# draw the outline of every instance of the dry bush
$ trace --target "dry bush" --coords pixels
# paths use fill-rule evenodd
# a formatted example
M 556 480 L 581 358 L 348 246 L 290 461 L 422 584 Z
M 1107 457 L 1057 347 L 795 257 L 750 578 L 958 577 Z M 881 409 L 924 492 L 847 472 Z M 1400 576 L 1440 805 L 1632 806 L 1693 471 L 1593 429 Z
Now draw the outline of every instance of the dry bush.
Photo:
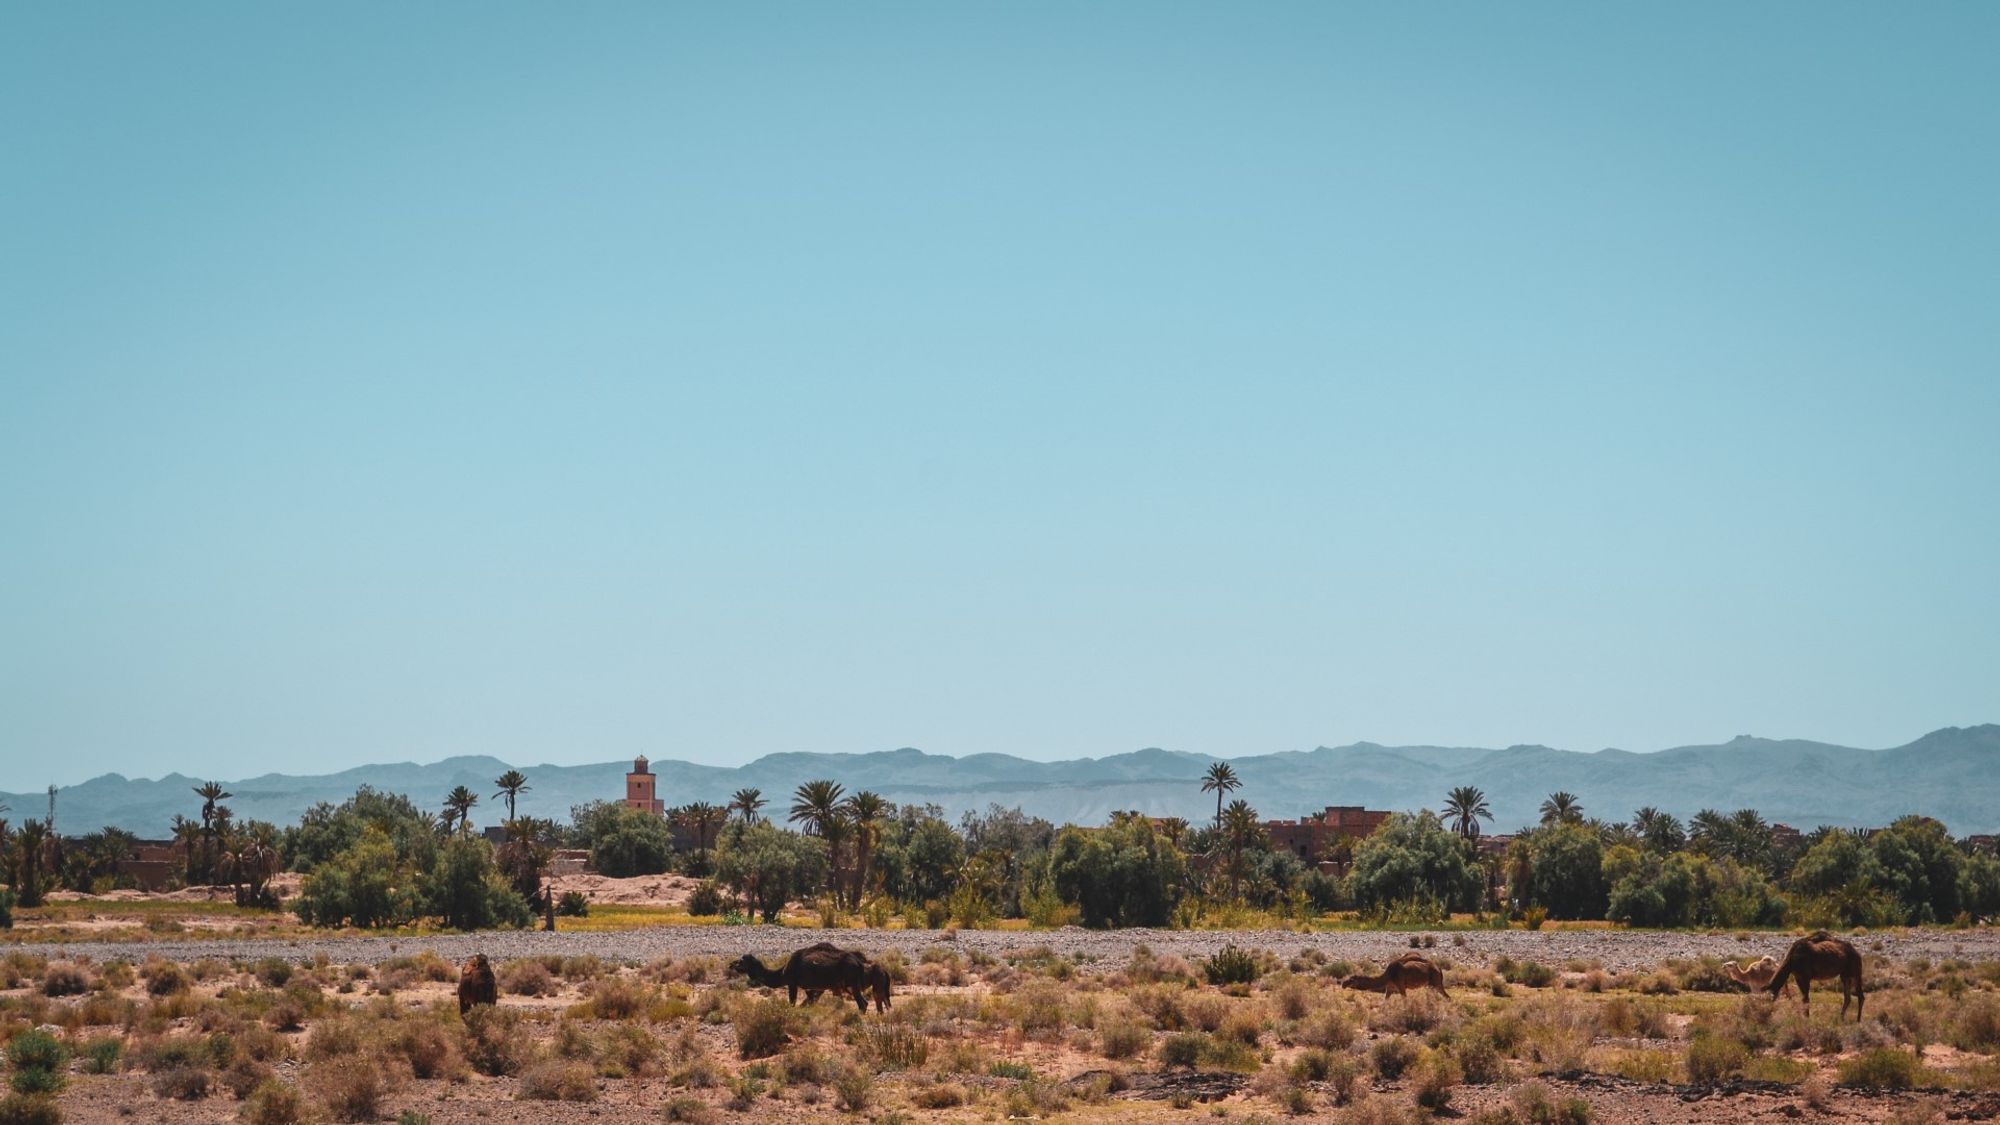
M 837 1103 L 845 1112 L 860 1113 L 871 1104 L 874 1094 L 874 1078 L 866 1069 L 859 1067 L 844 1067 L 835 1077 L 833 1083 Z
M 1385 997 L 1382 1003 L 1376 1006 L 1368 1019 L 1370 1029 L 1382 1032 L 1423 1035 L 1435 1030 L 1454 1017 L 1455 1011 L 1449 1002 L 1427 989 L 1397 997 Z
M 1689 1081 L 1698 1084 L 1714 1084 L 1740 1075 L 1750 1056 L 1750 1051 L 1742 1041 L 1718 1035 L 1698 1035 L 1689 1044 L 1685 1059 L 1685 1064 Z
M 1517 1086 L 1509 1096 L 1509 1120 L 1524 1125 L 1588 1125 L 1593 1115 L 1587 1102 L 1578 1096 L 1560 1100 L 1546 1083 L 1536 1080 Z
M 658 990 L 630 977 L 605 977 L 593 981 L 587 986 L 585 1002 L 572 1009 L 572 1013 L 589 1018 L 612 1020 L 630 1019 L 646 1011 L 659 996 Z
M 659 1070 L 660 1042 L 649 1030 L 635 1024 L 620 1024 L 606 1029 L 599 1046 L 600 1072 L 609 1077 L 647 1078 L 657 1076 Z
M 482 1005 L 474 1008 L 465 1016 L 465 1034 L 462 1052 L 467 1062 L 478 1072 L 493 1077 L 517 1075 L 534 1062 L 538 1050 L 522 1025 L 524 1020 L 518 1010 Z
M 1231 1004 L 1227 998 L 1213 992 L 1192 992 L 1180 1003 L 1188 1025 L 1205 1032 L 1212 1032 L 1219 1028 L 1230 1012 Z
M 1296 1021 L 1305 1018 L 1311 1009 L 1314 997 L 1314 991 L 1308 981 L 1296 976 L 1289 976 L 1272 991 L 1278 1015 L 1282 1019 Z
M 1934 1075 L 1927 1071 L 1916 1056 L 1909 1051 L 1892 1047 L 1880 1047 L 1862 1053 L 1843 1061 L 1838 1068 L 1840 1085 L 1846 1086 L 1898 1090 L 1924 1085 L 1936 1084 Z
M 222 1081 L 236 1099 L 244 1100 L 259 1086 L 276 1076 L 271 1065 L 245 1055 L 237 1058 L 223 1071 Z
M 1415 1125 L 1417 1118 L 1416 1111 L 1410 1107 L 1386 1097 L 1372 1097 L 1357 1101 L 1348 1106 L 1336 1119 L 1340 1125 Z
M 520 959 L 504 963 L 497 975 L 501 991 L 507 995 L 538 997 L 553 995 L 557 990 L 558 986 L 554 976 L 542 961 L 535 959 Z
M 301 1094 L 291 1086 L 275 1080 L 264 1083 L 251 1092 L 239 1111 L 238 1118 L 247 1125 L 297 1125 L 307 1119 L 307 1106 Z
M 1012 998 L 1013 1021 L 1023 1034 L 1032 1038 L 1046 1038 L 1058 1035 L 1066 1028 L 1065 1005 L 1068 993 L 1061 985 L 1046 980 L 1037 980 L 1020 989 Z
M 1358 1030 L 1355 1024 L 1345 1011 L 1336 1007 L 1329 1007 L 1313 1015 L 1301 1024 L 1296 1033 L 1297 1042 L 1311 1046 L 1336 1050 L 1344 1050 L 1351 1046 L 1356 1038 Z
M 404 1021 L 390 1041 L 392 1049 L 406 1060 L 414 1077 L 421 1079 L 438 1079 L 463 1080 L 469 1068 L 452 1034 L 442 1025 L 424 1019 Z
M 1445 1110 L 1449 1107 L 1454 1092 L 1463 1080 L 1463 1072 L 1458 1062 L 1450 1052 L 1433 1050 L 1424 1053 L 1415 1066 L 1411 1090 L 1413 1099 L 1418 1106 L 1434 1112 Z
M 909 1096 L 912 1104 L 921 1109 L 934 1110 L 953 1108 L 966 1104 L 968 1097 L 965 1087 L 954 1083 L 922 1084 L 911 1090 Z
M 155 1094 L 162 1098 L 187 1101 L 200 1100 L 208 1095 L 211 1077 L 206 1067 L 191 1065 L 167 1067 L 154 1073 L 152 1087 Z
M 1418 1057 L 1419 1047 L 1407 1037 L 1396 1035 L 1377 1040 L 1370 1049 L 1370 1060 L 1377 1074 L 1387 1080 L 1393 1081 L 1400 1077 Z
M 1179 1031 L 1190 1025 L 1182 1001 L 1187 994 L 1184 989 L 1156 984 L 1135 989 L 1128 995 L 1132 1006 L 1147 1018 L 1154 1028 L 1161 1031 Z
M 177 964 L 155 957 L 148 959 L 139 972 L 146 982 L 147 993 L 155 997 L 165 997 L 185 994 L 190 990 L 192 983 L 189 973 Z
M 740 1003 L 732 1013 L 731 1022 L 736 1036 L 739 1055 L 743 1060 L 767 1057 L 781 1051 L 801 1026 L 801 1017 L 789 1003 L 778 997 Z
M 389 1092 L 385 1070 L 376 1059 L 355 1055 L 344 1055 L 311 1064 L 305 1071 L 305 1084 L 337 1122 L 369 1122 L 379 1119 L 381 1102 Z
M 793 1084 L 823 1085 L 835 1076 L 836 1064 L 833 1059 L 808 1045 L 800 1045 L 785 1052 L 780 1061 L 780 1071 L 786 1082 Z
M 63 997 L 83 994 L 89 990 L 90 982 L 86 971 L 79 965 L 68 962 L 51 962 L 44 971 L 41 982 L 41 993 L 48 997 Z
M 520 1097 L 537 1101 L 592 1102 L 597 1099 L 596 1078 L 594 1069 L 586 1063 L 573 1061 L 550 1061 L 530 1068 L 521 1076 Z
M 1107 1059 L 1123 1059 L 1133 1057 L 1143 1052 L 1151 1043 L 1153 1033 L 1136 1020 L 1125 1018 L 1101 1021 L 1097 1029 L 1098 1049 Z
M 715 1119 L 715 1113 L 712 1107 L 698 1098 L 687 1096 L 680 1096 L 668 1100 L 661 1110 L 661 1120 L 670 1123 L 682 1123 L 682 1125 L 707 1125 Z

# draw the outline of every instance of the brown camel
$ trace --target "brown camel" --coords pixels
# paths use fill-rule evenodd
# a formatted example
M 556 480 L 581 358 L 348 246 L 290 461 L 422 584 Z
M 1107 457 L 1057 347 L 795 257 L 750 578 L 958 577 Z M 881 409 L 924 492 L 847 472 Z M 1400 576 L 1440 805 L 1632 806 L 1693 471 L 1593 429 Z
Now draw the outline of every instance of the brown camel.
M 496 1005 L 498 996 L 496 979 L 486 954 L 477 954 L 462 966 L 457 988 L 459 1008 L 462 1018 L 476 1005 Z
M 808 991 L 808 1003 L 817 992 L 828 991 L 851 995 L 860 1009 L 866 1012 L 868 1000 L 865 980 L 866 958 L 858 952 L 841 950 L 828 943 L 820 943 L 795 951 L 779 970 L 770 970 L 757 956 L 745 954 L 728 967 L 730 972 L 742 974 L 761 987 L 786 987 L 789 1001 L 796 1004 L 801 991 Z
M 1356 990 L 1380 992 L 1386 995 L 1404 995 L 1412 989 L 1429 988 L 1447 996 L 1442 971 L 1430 960 L 1418 953 L 1406 953 L 1386 963 L 1382 973 L 1374 976 L 1359 974 L 1350 975 L 1341 982 L 1344 987 Z
M 1796 981 L 1809 1019 L 1810 1011 L 1810 985 L 1812 981 L 1839 978 L 1843 993 L 1842 1019 L 1851 1001 L 1855 1005 L 1857 1022 L 1860 1021 L 1865 1000 L 1862 957 L 1851 943 L 1832 936 L 1825 931 L 1819 931 L 1793 942 L 1766 991 L 1774 997 L 1781 995 L 1788 980 Z
M 864 967 L 864 983 L 873 1000 L 877 1012 L 886 1012 L 890 1009 L 891 981 L 890 976 L 885 968 L 872 960 L 867 960 Z M 822 990 L 818 989 L 805 989 L 805 1003 L 810 1004 L 815 1002 Z

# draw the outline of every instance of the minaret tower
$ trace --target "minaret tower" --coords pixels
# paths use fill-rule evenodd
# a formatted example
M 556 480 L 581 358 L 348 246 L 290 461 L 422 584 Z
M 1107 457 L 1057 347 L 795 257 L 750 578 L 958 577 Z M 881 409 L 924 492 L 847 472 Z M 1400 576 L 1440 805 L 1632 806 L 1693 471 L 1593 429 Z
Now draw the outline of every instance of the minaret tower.
M 657 814 L 664 814 L 664 803 L 657 797 L 655 791 L 656 776 L 650 772 L 648 759 L 642 755 L 635 759 L 632 771 L 626 775 L 626 788 L 625 805 Z

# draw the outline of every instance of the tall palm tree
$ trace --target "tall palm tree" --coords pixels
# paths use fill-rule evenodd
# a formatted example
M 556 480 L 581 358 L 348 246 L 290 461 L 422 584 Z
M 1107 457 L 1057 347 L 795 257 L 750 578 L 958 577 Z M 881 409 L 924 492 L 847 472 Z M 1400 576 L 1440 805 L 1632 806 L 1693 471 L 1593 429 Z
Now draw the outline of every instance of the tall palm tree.
M 52 840 L 46 821 L 31 819 L 23 823 L 16 836 L 16 871 L 13 879 L 20 904 L 25 907 L 40 906 L 43 900 L 40 876 L 47 860 Z
M 1236 899 L 1240 883 L 1242 855 L 1245 847 L 1262 830 L 1257 812 L 1243 800 L 1239 799 L 1231 803 L 1221 817 L 1221 827 L 1227 838 L 1231 859 L 1231 898 Z
M 1242 784 L 1229 762 L 1214 762 L 1205 773 L 1202 788 L 1203 792 L 1214 791 L 1217 795 L 1216 825 L 1221 826 L 1223 815 L 1223 802 L 1225 794 L 1240 788 Z
M 1545 825 L 1560 823 L 1578 822 L 1582 820 L 1583 809 L 1577 798 L 1567 791 L 1557 791 L 1549 796 L 1540 806 L 1541 822 Z
M 1680 850 L 1686 844 L 1686 834 L 1678 818 L 1648 805 L 1636 811 L 1632 820 L 1633 830 L 1648 848 L 1663 853 L 1669 853 Z
M 740 814 L 742 822 L 746 825 L 754 823 L 759 819 L 759 812 L 768 802 L 761 796 L 761 790 L 756 788 L 741 788 L 733 794 L 728 808 L 733 812 Z
M 713 846 L 713 831 L 726 817 L 726 810 L 709 802 L 691 802 L 684 810 L 686 822 L 693 831 L 698 849 L 707 849 Z
M 1731 824 L 1727 817 L 1713 809 L 1701 809 L 1691 818 L 1689 824 L 1689 842 L 1696 850 L 1711 854 L 1717 854 L 1723 851 L 1723 842 L 1730 836 Z
M 1157 831 L 1173 845 L 1178 848 L 1189 827 L 1188 823 L 1184 818 L 1174 817 L 1164 817 L 1158 822 Z
M 200 815 L 199 838 L 189 852 L 191 875 L 198 872 L 205 883 L 212 877 L 220 855 L 220 830 L 229 815 L 228 810 L 219 803 L 234 796 L 217 782 L 207 781 L 191 790 L 203 800 Z
M 469 812 L 479 801 L 479 797 L 464 786 L 456 786 L 447 796 L 444 803 L 447 814 L 454 814 L 458 832 L 461 837 L 469 835 L 471 824 Z
M 509 769 L 493 782 L 498 790 L 495 797 L 505 797 L 508 811 L 507 820 L 512 821 L 516 816 L 516 801 L 519 793 L 531 789 L 524 774 L 516 769 Z
M 837 899 L 841 881 L 841 845 L 848 834 L 842 803 L 844 787 L 829 779 L 817 779 L 803 784 L 796 789 L 789 816 L 790 822 L 802 824 L 806 834 L 819 836 L 826 842 L 829 860 L 829 883 Z
M 1479 788 L 1471 786 L 1462 786 L 1451 789 L 1443 808 L 1458 835 L 1467 840 L 1476 842 L 1480 834 L 1480 821 L 1492 819 L 1492 813 L 1483 793 Z
M 877 793 L 865 790 L 850 795 L 843 803 L 842 807 L 847 818 L 854 826 L 855 850 L 855 869 L 851 898 L 852 905 L 858 907 L 868 884 L 869 870 L 872 855 L 879 838 L 881 820 L 889 809 L 889 803 Z

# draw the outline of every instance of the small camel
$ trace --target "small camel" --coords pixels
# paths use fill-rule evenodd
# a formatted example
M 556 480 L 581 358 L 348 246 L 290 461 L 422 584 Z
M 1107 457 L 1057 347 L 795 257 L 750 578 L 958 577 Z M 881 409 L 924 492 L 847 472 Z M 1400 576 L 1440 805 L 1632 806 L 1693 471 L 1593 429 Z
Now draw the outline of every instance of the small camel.
M 1774 998 L 1781 995 L 1788 980 L 1796 981 L 1809 1019 L 1810 1013 L 1810 985 L 1813 980 L 1840 979 L 1843 996 L 1842 1019 L 1851 1001 L 1855 1005 L 1857 1022 L 1861 1020 L 1865 997 L 1863 986 L 1863 959 L 1853 945 L 1822 930 L 1794 941 L 1766 989 Z
M 786 987 L 789 1002 L 796 1004 L 801 991 L 807 991 L 808 1001 L 820 991 L 832 991 L 853 996 L 859 1010 L 866 1011 L 868 1000 L 865 973 L 867 962 L 863 955 L 854 951 L 845 951 L 824 942 L 795 951 L 780 969 L 772 970 L 754 955 L 746 953 L 728 967 L 729 972 L 743 975 L 761 987 Z
M 457 988 L 457 995 L 461 1016 L 467 1015 L 475 1005 L 497 1005 L 498 994 L 496 979 L 487 956 L 483 953 L 476 955 L 462 965 Z
M 1405 995 L 1412 989 L 1429 988 L 1448 996 L 1442 971 L 1427 958 L 1417 953 L 1406 953 L 1386 963 L 1382 973 L 1374 976 L 1354 973 L 1341 981 L 1344 987 L 1355 990 L 1380 992 L 1386 995 Z
M 1734 981 L 1753 991 L 1767 987 L 1778 971 L 1779 963 L 1775 958 L 1766 955 L 1744 967 L 1739 967 L 1736 961 L 1725 961 L 1722 967 L 1726 975 Z

